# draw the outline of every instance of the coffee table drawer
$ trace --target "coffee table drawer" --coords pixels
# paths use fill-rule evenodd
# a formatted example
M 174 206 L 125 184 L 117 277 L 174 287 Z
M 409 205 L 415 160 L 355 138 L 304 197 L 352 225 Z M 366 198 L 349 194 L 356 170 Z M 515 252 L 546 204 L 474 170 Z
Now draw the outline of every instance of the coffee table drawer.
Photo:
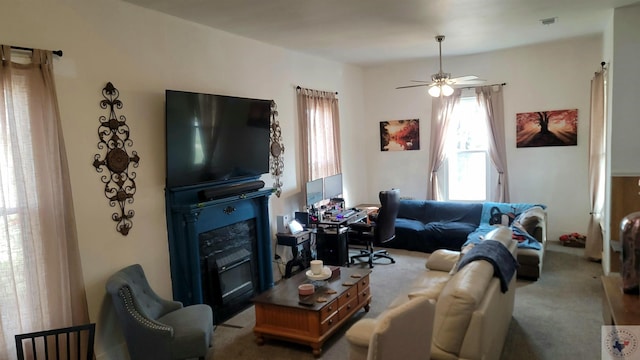
M 358 292 L 362 292 L 362 290 L 368 287 L 369 287 L 369 275 L 366 275 L 359 280 L 357 285 L 358 289 Z
M 354 296 L 345 305 L 341 306 L 338 312 L 338 316 L 340 320 L 345 319 L 350 317 L 352 312 L 358 307 L 358 298 Z
M 338 308 L 342 308 L 342 307 L 353 299 L 357 298 L 358 291 L 358 287 L 356 286 L 351 286 L 351 287 L 338 297 Z
M 359 301 L 361 303 L 365 302 L 367 299 L 371 297 L 370 290 L 370 289 L 371 288 L 367 287 L 360 291 L 358 295 Z
M 338 309 L 339 308 L 337 300 L 334 300 L 330 302 L 320 310 L 320 321 L 323 322 L 334 314 Z
M 333 315 L 328 318 L 321 323 L 321 327 L 320 330 L 321 335 L 324 334 L 329 331 L 338 324 L 339 320 L 339 314 L 335 313 L 333 313 Z

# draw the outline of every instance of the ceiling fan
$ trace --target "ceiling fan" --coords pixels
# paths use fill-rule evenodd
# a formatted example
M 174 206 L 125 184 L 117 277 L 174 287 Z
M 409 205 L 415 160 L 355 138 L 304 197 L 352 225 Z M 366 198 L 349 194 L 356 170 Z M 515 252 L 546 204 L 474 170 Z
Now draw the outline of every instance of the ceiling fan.
M 434 97 L 438 97 L 442 94 L 444 96 L 450 96 L 454 91 L 453 86 L 460 85 L 474 85 L 483 83 L 486 80 L 480 79 L 474 75 L 469 75 L 452 78 L 450 73 L 444 73 L 442 69 L 442 54 L 441 45 L 445 38 L 445 35 L 437 35 L 435 38 L 439 45 L 439 58 L 440 68 L 438 73 L 432 75 L 431 81 L 413 80 L 411 81 L 421 83 L 421 84 L 396 87 L 396 89 L 410 88 L 415 87 L 428 86 L 429 88 L 428 93 Z

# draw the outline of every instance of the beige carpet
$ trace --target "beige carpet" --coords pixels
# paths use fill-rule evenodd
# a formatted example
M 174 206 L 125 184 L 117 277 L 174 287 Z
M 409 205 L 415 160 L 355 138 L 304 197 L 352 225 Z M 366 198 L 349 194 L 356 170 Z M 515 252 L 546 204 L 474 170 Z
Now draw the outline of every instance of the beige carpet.
M 602 291 L 600 283 L 601 265 L 582 259 L 582 249 L 562 247 L 558 242 L 550 241 L 547 248 L 542 278 L 535 282 L 519 280 L 513 317 L 502 355 L 502 360 L 519 359 L 599 359 L 600 347 L 600 328 L 602 324 L 601 301 Z M 348 359 L 348 344 L 343 332 L 360 318 L 377 316 L 423 269 L 427 254 L 393 249 L 389 249 L 397 263 L 387 265 L 385 260 L 379 260 L 371 275 L 371 287 L 373 298 L 370 313 L 361 311 L 325 344 L 320 359 Z M 255 320 L 253 306 L 216 328 L 213 341 L 214 345 L 206 359 L 249 359 L 253 360 L 268 359 L 314 359 L 309 347 L 275 340 L 268 340 L 264 346 L 257 346 L 252 331 Z

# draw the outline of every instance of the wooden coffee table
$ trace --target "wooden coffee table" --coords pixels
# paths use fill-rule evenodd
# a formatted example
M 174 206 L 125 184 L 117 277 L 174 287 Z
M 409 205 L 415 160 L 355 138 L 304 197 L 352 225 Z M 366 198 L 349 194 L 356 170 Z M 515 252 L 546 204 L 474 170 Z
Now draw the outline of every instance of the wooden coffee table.
M 363 308 L 367 313 L 370 307 L 371 297 L 369 283 L 371 270 L 340 267 L 340 275 L 325 281 L 315 282 L 317 286 L 314 294 L 304 297 L 298 296 L 298 285 L 312 282 L 306 278 L 306 270 L 288 279 L 283 279 L 274 287 L 252 299 L 255 305 L 256 323 L 254 329 L 256 341 L 259 345 L 264 344 L 265 338 L 273 338 L 308 345 L 312 348 L 314 356 L 320 356 L 322 344 L 359 310 Z M 310 304 L 304 306 L 301 301 Z

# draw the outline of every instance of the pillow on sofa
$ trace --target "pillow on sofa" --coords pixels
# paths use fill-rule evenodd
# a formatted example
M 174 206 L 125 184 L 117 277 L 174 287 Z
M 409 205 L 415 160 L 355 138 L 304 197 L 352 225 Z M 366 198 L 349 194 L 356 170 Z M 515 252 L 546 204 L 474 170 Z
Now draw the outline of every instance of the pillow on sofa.
M 545 216 L 545 212 L 543 208 L 539 206 L 535 206 L 528 209 L 523 212 L 516 218 L 514 222 L 514 226 L 520 227 L 529 234 L 533 234 L 538 224 L 542 222 Z
M 459 259 L 460 255 L 460 251 L 455 251 L 443 249 L 440 249 L 433 252 L 428 258 L 425 265 L 427 269 L 447 272 L 451 270 Z

